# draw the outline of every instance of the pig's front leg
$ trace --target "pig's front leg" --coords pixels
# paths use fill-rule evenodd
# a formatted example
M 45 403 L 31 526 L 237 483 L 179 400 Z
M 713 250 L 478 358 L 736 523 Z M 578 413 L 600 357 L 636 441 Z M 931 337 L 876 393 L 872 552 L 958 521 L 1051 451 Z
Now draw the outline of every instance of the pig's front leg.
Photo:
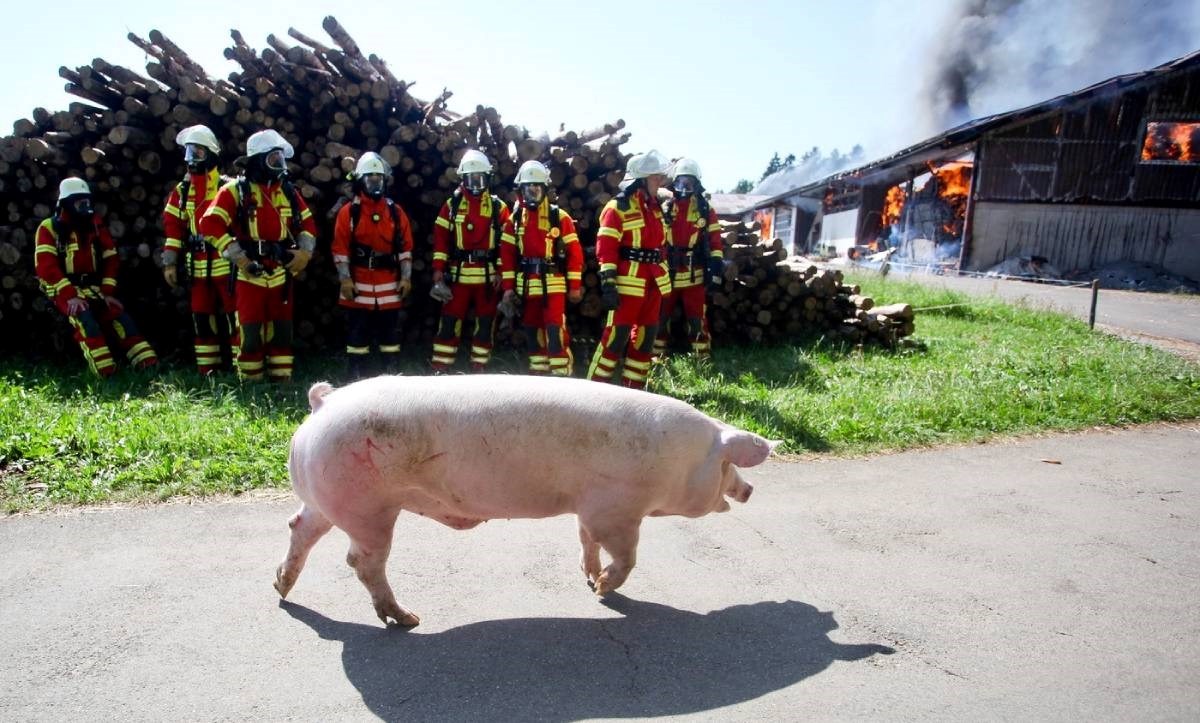
M 274 586 L 280 596 L 285 598 L 295 583 L 313 546 L 324 535 L 331 529 L 332 523 L 318 510 L 302 503 L 301 509 L 288 521 L 291 532 L 289 549 L 284 561 L 278 567 Z
M 632 519 L 614 515 L 609 512 L 601 512 L 594 515 L 580 514 L 580 523 L 590 538 L 600 545 L 611 558 L 611 562 L 594 581 L 595 593 L 602 596 L 615 590 L 623 584 L 635 565 L 641 519 L 640 515 Z
M 579 536 L 582 547 L 581 560 L 581 568 L 584 573 L 588 584 L 594 586 L 601 573 L 600 546 L 591 536 L 580 520 L 579 522 Z

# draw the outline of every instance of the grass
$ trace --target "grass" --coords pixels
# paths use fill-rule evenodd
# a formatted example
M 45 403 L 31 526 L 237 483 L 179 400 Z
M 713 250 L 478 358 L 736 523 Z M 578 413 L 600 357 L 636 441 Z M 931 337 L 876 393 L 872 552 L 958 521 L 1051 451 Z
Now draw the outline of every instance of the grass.
M 725 421 L 786 442 L 782 451 L 859 454 L 1016 434 L 1200 417 L 1200 368 L 1165 352 L 1090 331 L 1083 323 L 1058 315 L 878 277 L 858 281 L 880 303 L 906 301 L 918 309 L 915 338 L 901 349 L 853 348 L 816 338 L 794 347 L 719 348 L 711 364 L 678 355 L 655 367 L 653 390 L 680 398 Z M 295 384 L 243 387 L 231 379 L 201 380 L 188 367 L 147 374 L 124 371 L 105 383 L 85 375 L 81 363 L 64 368 L 0 359 L 0 505 L 7 513 L 56 504 L 79 504 L 241 492 L 256 488 L 285 486 L 287 444 L 293 430 L 306 413 L 308 381 L 339 376 L 336 364 L 301 359 Z M 515 356 L 502 356 L 503 368 L 515 372 L 520 366 Z M 419 373 L 420 360 L 412 359 L 409 373 Z

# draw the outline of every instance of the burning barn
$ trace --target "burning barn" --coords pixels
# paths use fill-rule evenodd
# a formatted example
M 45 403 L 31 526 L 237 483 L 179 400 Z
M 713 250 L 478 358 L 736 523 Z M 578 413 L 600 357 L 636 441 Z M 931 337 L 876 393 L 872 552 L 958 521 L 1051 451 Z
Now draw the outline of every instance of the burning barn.
M 786 193 L 818 206 L 808 234 L 795 242 L 797 252 L 893 249 L 893 259 L 979 272 L 1014 257 L 1039 258 L 1064 271 L 1096 269 L 1116 261 L 1151 264 L 1178 275 L 1200 280 L 1200 51 L 1143 72 L 1115 77 L 1085 89 L 1018 110 L 977 119 L 887 157 Z M 780 201 L 779 197 L 763 201 L 766 207 Z

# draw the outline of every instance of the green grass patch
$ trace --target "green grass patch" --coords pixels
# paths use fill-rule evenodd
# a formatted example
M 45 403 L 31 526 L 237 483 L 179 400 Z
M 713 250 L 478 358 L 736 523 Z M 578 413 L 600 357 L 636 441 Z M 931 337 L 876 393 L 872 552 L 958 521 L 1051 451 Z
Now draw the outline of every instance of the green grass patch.
M 918 308 L 915 337 L 895 350 L 832 344 L 818 336 L 794 347 L 718 348 L 712 363 L 677 355 L 655 366 L 652 389 L 684 400 L 727 422 L 785 441 L 783 452 L 859 454 L 1016 434 L 1200 417 L 1200 368 L 1168 353 L 1095 332 L 1069 317 L 905 282 L 870 277 L 856 280 L 880 304 L 904 301 Z M 308 412 L 306 390 L 312 380 L 341 377 L 337 363 L 306 362 L 301 355 L 296 383 L 242 386 L 230 377 L 202 381 L 188 367 L 143 374 L 124 370 L 108 382 L 90 378 L 79 364 L 52 366 L 0 359 L 0 507 L 9 512 L 55 504 L 81 504 L 240 492 L 256 488 L 286 486 L 287 444 L 294 429 Z M 500 370 L 517 372 L 522 366 L 516 354 L 500 354 Z M 423 360 L 412 358 L 407 373 L 421 373 Z

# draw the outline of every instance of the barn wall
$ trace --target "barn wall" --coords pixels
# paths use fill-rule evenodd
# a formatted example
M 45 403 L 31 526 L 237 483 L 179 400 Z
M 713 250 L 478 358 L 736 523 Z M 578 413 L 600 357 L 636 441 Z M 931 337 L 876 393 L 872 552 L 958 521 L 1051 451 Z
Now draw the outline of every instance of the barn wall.
M 1200 280 L 1200 209 L 988 202 L 979 201 L 975 209 L 973 238 L 963 268 L 978 271 L 985 270 L 1010 257 L 1040 255 L 1064 272 L 1095 268 L 1117 260 L 1144 262 L 1161 266 L 1168 272 Z

